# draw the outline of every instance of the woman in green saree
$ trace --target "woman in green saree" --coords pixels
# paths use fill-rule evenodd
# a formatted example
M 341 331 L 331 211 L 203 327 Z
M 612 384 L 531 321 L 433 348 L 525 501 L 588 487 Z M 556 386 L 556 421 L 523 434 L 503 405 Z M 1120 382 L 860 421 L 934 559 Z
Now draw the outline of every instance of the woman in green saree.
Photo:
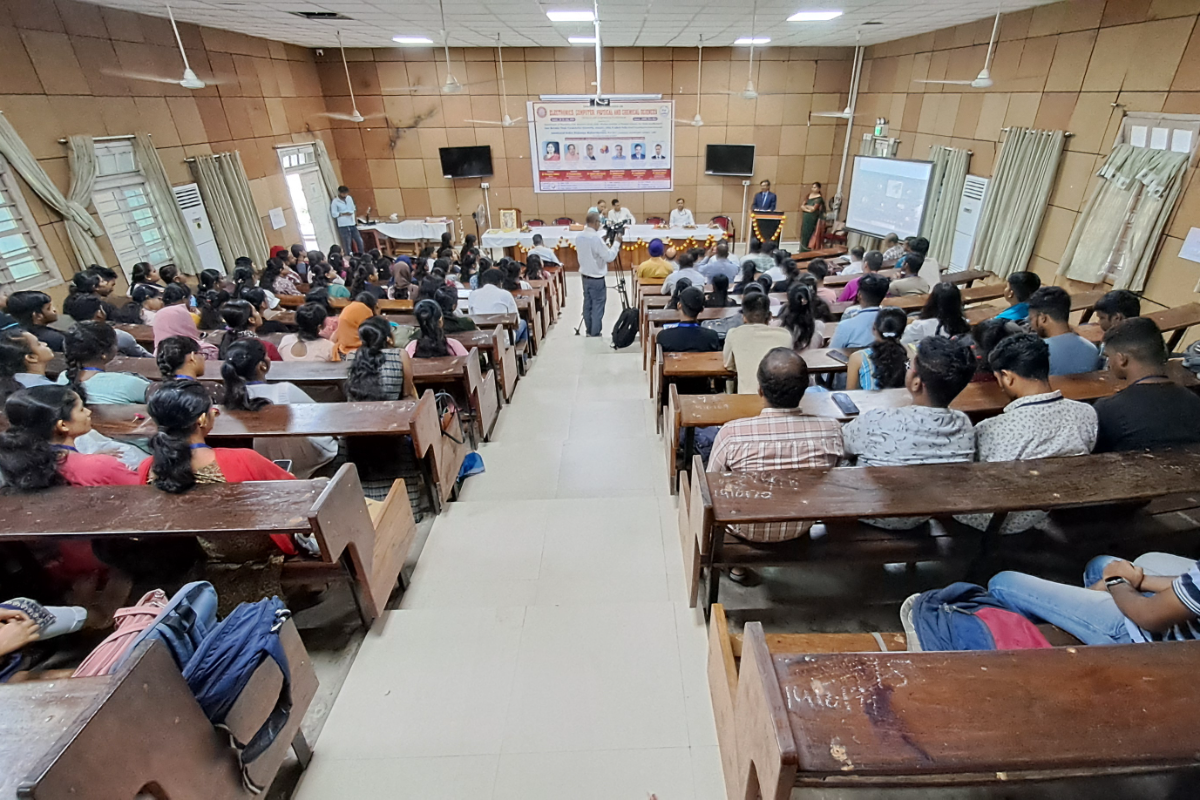
M 800 235 L 800 248 L 805 251 L 813 249 L 814 234 L 826 211 L 826 203 L 822 194 L 822 185 L 818 182 L 813 182 L 804 205 L 801 206 L 802 215 Z M 817 244 L 819 250 L 819 240 Z

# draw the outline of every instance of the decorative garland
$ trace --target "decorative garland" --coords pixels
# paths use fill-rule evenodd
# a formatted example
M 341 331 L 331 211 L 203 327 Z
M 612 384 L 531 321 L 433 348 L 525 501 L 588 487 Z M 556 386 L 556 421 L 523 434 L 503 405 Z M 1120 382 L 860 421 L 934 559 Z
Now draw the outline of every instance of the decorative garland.
M 753 217 L 752 231 L 755 237 L 759 241 L 769 241 L 761 235 L 759 228 L 759 221 L 757 217 Z M 775 241 L 779 240 L 782 231 L 786 222 L 786 214 L 784 214 L 780 220 L 774 236 L 768 240 Z

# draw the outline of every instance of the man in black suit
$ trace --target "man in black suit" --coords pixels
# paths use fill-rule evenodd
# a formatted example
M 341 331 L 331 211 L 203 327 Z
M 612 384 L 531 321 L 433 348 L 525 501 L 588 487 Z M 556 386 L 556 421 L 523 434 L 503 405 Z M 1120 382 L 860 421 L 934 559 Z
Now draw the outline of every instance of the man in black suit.
M 775 212 L 777 199 L 776 195 L 770 191 L 770 181 L 763 179 L 760 184 L 760 191 L 754 196 L 752 210 L 756 212 Z

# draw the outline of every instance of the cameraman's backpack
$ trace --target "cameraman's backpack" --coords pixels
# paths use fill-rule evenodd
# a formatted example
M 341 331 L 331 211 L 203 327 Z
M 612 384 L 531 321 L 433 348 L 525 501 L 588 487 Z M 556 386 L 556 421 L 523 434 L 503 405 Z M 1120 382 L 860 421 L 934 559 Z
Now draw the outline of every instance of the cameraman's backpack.
M 292 707 L 289 665 L 278 633 L 291 614 L 278 597 L 251 603 L 242 603 L 207 635 L 183 670 L 183 676 L 209 720 L 220 730 L 226 733 L 238 755 L 245 787 L 251 792 L 260 793 L 266 788 L 258 785 L 249 776 L 248 767 L 273 744 L 288 722 Z M 269 659 L 277 664 L 283 676 L 283 682 L 273 710 L 258 731 L 245 743 L 238 740 L 224 725 L 227 715 L 258 667 Z
M 632 345 L 639 331 L 639 318 L 637 309 L 627 308 L 622 311 L 617 320 L 612 331 L 612 346 L 618 350 Z

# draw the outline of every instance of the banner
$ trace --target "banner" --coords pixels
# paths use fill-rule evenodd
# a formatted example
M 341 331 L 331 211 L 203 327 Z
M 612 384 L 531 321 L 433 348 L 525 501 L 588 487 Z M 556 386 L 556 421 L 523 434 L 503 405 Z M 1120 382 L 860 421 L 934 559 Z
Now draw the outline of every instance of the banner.
M 531 141 L 534 188 L 536 192 L 591 192 L 619 190 L 650 191 L 671 190 L 673 186 L 673 101 L 613 101 L 607 106 L 594 106 L 587 100 L 556 102 L 529 101 L 527 111 Z

